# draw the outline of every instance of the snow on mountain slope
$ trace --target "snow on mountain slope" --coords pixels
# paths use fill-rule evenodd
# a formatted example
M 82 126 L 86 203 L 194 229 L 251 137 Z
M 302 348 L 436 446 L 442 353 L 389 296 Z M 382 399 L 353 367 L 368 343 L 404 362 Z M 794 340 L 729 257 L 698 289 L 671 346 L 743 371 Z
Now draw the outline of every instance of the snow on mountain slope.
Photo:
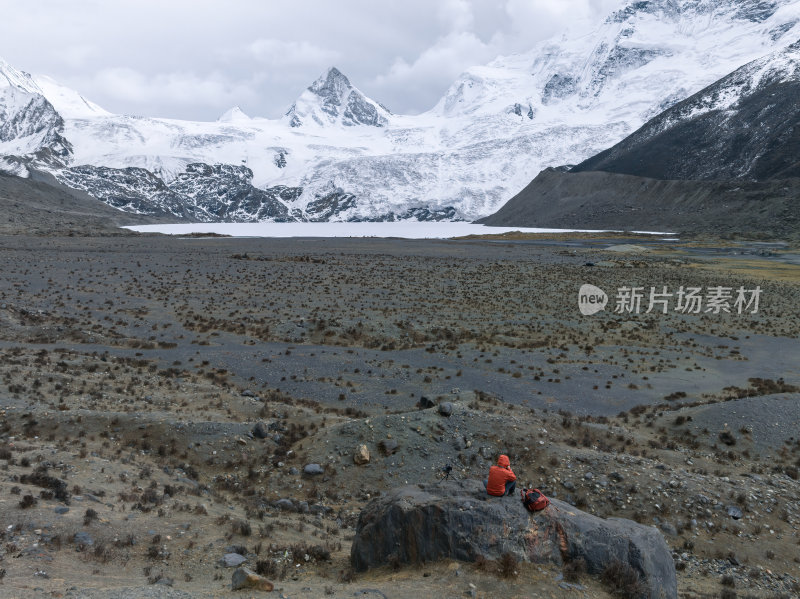
M 71 147 L 68 141 L 63 137 L 64 121 L 29 74 L 17 70 L 0 58 L 0 156 L 9 155 L 22 155 L 35 157 L 39 162 L 52 166 L 59 166 L 69 159 Z M 7 160 L 3 162 L 10 165 L 13 161 Z M 4 171 L 13 172 L 10 167 Z
M 603 171 L 668 180 L 722 180 L 741 179 L 759 181 L 800 176 L 800 41 L 786 48 L 747 64 L 659 115 L 619 143 L 575 167 L 573 171 Z
M 42 95 L 46 97 L 60 115 L 65 118 L 70 119 L 89 118 L 99 116 L 114 116 L 96 104 L 88 100 L 75 91 L 60 84 L 48 76 L 34 76 L 33 80 Z
M 216 218 L 239 219 L 353 220 L 450 217 L 472 219 L 492 213 L 545 167 L 577 163 L 616 143 L 652 117 L 746 63 L 800 38 L 800 0 L 651 0 L 620 3 L 620 8 L 592 30 L 570 33 L 536 45 L 530 52 L 501 58 L 463 73 L 434 108 L 417 116 L 396 115 L 355 88 L 337 68 L 330 69 L 303 92 L 282 119 L 250 118 L 234 108 L 216 122 L 204 123 L 109 114 L 76 93 L 22 77 L 6 86 L 47 97 L 63 116 L 63 135 L 72 145 L 70 164 L 81 166 L 60 172 L 60 178 L 118 205 L 128 185 L 140 211 L 164 198 L 164 212 L 204 220 Z M 14 151 L 13 135 L 5 134 L 10 141 L 0 154 L 31 154 L 23 143 Z M 207 184 L 222 194 L 218 202 L 200 188 Z M 147 197 L 154 184 L 151 175 L 167 187 Z M 256 209 L 258 198 L 266 202 L 266 209 Z M 106 168 L 102 177 L 92 166 Z M 229 164 L 233 169 L 210 167 Z

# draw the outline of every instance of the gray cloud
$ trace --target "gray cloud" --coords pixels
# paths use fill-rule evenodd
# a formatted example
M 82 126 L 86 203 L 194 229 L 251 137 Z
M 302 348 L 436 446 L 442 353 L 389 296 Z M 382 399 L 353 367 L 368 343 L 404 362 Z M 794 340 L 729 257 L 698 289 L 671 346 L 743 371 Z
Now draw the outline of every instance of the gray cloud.
M 214 119 L 235 103 L 252 116 L 276 117 L 284 112 L 301 91 L 330 66 L 336 65 L 364 92 L 399 113 L 414 113 L 430 109 L 462 70 L 504 54 L 525 51 L 539 41 L 582 19 L 598 19 L 624 0 L 405 0 L 401 2 L 377 2 L 366 0 L 297 0 L 290 2 L 183 0 L 116 0 L 26 1 L 0 0 L 0 55 L 19 69 L 53 77 L 113 112 L 203 120 Z

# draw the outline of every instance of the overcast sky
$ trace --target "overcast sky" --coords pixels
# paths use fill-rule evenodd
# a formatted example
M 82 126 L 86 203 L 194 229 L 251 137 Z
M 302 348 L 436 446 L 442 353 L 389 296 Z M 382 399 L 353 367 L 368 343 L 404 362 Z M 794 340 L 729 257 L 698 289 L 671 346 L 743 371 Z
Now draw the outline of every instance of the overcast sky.
M 431 108 L 457 76 L 469 66 L 486 63 L 499 55 L 526 51 L 537 41 L 550 36 L 581 19 L 600 19 L 625 0 L 229 0 L 225 2 L 217 0 L 0 0 L 0 56 L 20 70 L 51 76 L 112 112 L 211 121 L 235 104 L 252 116 L 278 117 L 307 86 L 330 66 L 337 66 L 361 90 L 396 113 L 417 113 Z

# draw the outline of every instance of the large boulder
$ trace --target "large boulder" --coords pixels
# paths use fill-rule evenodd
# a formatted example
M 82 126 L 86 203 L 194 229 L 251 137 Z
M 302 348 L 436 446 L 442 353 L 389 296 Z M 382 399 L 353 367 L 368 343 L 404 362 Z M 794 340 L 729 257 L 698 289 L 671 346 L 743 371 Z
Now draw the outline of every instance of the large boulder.
M 666 542 L 657 529 L 625 519 L 596 517 L 557 500 L 540 512 L 530 513 L 523 506 L 518 496 L 492 497 L 487 495 L 481 481 L 465 480 L 400 487 L 372 501 L 361 511 L 351 551 L 351 564 L 358 572 L 389 563 L 421 563 L 446 558 L 472 562 L 479 556 L 496 560 L 505 553 L 511 553 L 520 561 L 561 564 L 580 558 L 584 559 L 589 573 L 598 575 L 615 562 L 627 564 L 637 572 L 647 588 L 651 599 L 672 599 L 677 597 L 677 582 L 674 564 Z

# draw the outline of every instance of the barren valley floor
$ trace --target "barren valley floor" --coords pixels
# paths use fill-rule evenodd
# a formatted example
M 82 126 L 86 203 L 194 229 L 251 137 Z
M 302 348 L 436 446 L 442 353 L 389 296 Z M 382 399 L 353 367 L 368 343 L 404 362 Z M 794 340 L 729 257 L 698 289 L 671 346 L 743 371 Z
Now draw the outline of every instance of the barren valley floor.
M 628 518 L 659 527 L 674 553 L 682 597 L 708 597 L 731 589 L 742 597 L 798 596 L 800 573 L 800 366 L 800 268 L 797 251 L 779 244 L 656 242 L 643 238 L 585 236 L 419 241 L 388 239 L 239 239 L 126 235 L 115 237 L 42 237 L 11 235 L 0 238 L 0 405 L 3 415 L 0 442 L 0 597 L 218 596 L 230 594 L 230 572 L 218 561 L 227 553 L 241 553 L 286 596 L 465 596 L 548 597 L 601 596 L 612 591 L 588 574 L 568 575 L 551 566 L 522 564 L 507 578 L 492 564 L 439 563 L 353 574 L 348 551 L 360 509 L 372 497 L 394 486 L 437 481 L 448 463 L 455 478 L 483 478 L 499 453 L 509 454 L 519 479 L 593 514 Z M 645 311 L 649 289 L 761 288 L 758 313 Z M 592 283 L 610 296 L 605 311 L 586 317 L 578 311 L 578 288 Z M 614 313 L 616 294 L 626 286 L 646 289 L 639 313 Z M 356 466 L 352 454 L 364 443 L 370 462 Z M 319 464 L 319 475 L 303 472 L 308 464 Z

